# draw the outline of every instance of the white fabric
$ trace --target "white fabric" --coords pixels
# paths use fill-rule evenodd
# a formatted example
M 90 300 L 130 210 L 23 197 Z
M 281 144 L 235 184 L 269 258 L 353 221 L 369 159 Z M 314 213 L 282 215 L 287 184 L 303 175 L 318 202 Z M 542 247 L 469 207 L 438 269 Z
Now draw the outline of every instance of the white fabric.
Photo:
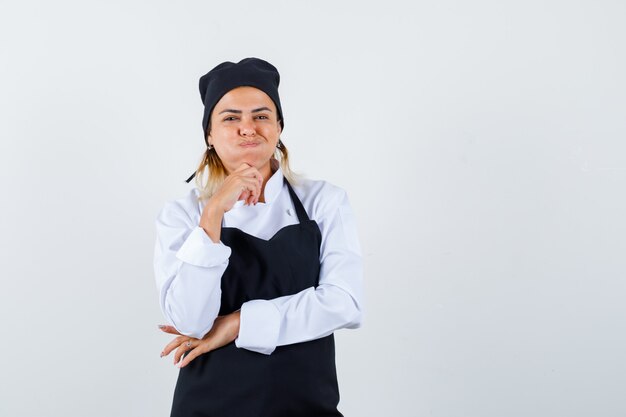
M 235 341 L 236 346 L 269 355 L 279 346 L 312 340 L 326 336 L 341 328 L 355 329 L 362 326 L 363 308 L 363 273 L 362 258 L 355 219 L 345 190 L 325 181 L 303 179 L 298 184 L 291 184 L 309 216 L 318 223 L 322 236 L 320 259 L 320 280 L 317 288 L 312 286 L 297 293 L 268 300 L 250 300 L 242 305 L 239 335 Z M 210 330 L 219 311 L 221 299 L 221 277 L 228 265 L 231 249 L 222 242 L 214 243 L 199 225 L 203 204 L 197 200 L 198 189 L 194 187 L 186 197 L 166 202 L 156 219 L 156 241 L 154 255 L 154 267 L 161 309 L 168 322 L 184 335 L 201 338 Z M 264 194 L 266 202 L 248 207 L 238 200 L 233 208 L 224 214 L 223 227 L 234 227 L 267 241 L 280 229 L 299 222 L 280 167 L 266 183 Z

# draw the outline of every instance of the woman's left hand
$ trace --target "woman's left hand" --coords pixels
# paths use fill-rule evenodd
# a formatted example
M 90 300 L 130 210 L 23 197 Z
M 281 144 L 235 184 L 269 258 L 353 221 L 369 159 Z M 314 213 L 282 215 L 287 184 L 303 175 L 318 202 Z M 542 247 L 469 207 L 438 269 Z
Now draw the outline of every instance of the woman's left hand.
M 223 346 L 235 340 L 238 336 L 239 330 L 240 311 L 239 310 L 230 314 L 217 317 L 210 331 L 201 339 L 191 337 L 182 335 L 172 326 L 158 326 L 161 330 L 167 333 L 180 335 L 166 345 L 160 357 L 166 356 L 175 349 L 174 363 L 177 367 L 181 368 L 185 366 L 198 356 Z M 188 352 L 182 361 L 180 359 L 184 352 Z

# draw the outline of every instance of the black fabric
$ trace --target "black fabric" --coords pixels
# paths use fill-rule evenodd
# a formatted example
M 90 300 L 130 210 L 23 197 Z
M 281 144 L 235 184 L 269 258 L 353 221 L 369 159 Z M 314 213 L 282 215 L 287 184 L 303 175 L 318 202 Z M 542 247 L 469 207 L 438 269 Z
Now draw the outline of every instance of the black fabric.
M 343 417 L 337 409 L 339 394 L 335 363 L 334 333 L 315 340 L 276 347 L 272 354 L 267 355 L 236 347 L 234 342 L 198 357 L 185 367 L 180 369 L 174 395 L 171 417 L 314 417 Z M 222 294 L 220 316 L 238 310 L 244 302 L 254 299 L 268 299 L 296 293 L 319 283 L 321 233 L 316 222 L 310 219 L 290 184 L 285 180 L 300 223 L 283 227 L 268 240 L 255 237 L 236 228 L 222 227 L 221 241 L 232 248 L 229 264 L 221 279 Z

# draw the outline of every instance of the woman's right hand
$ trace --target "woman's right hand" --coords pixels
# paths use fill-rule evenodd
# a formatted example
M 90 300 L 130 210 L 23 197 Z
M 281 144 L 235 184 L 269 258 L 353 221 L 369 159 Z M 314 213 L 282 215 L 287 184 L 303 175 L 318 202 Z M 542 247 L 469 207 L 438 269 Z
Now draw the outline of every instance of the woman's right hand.
M 224 213 L 231 210 L 237 200 L 243 200 L 248 204 L 257 204 L 262 190 L 263 180 L 262 174 L 254 167 L 244 162 L 239 168 L 227 176 L 222 184 L 211 197 L 204 207 L 201 217 L 199 226 L 203 228 L 212 241 L 216 243 L 220 242 L 221 228 L 221 224 Z
M 244 162 L 239 168 L 227 176 L 223 183 L 216 191 L 210 199 L 207 205 L 211 205 L 213 209 L 222 214 L 230 210 L 238 200 L 244 200 L 246 204 L 256 204 L 260 196 L 263 182 L 263 175 L 254 167 Z

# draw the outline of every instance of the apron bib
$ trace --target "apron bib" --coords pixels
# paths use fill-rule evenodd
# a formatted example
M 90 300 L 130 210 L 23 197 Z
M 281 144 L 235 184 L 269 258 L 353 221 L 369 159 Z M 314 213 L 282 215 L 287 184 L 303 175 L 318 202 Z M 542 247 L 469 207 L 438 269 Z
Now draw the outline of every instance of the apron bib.
M 201 355 L 179 371 L 174 394 L 171 417 L 290 417 L 306 416 L 344 417 L 337 409 L 339 394 L 335 363 L 334 334 L 306 342 L 277 346 L 270 356 L 236 347 L 234 341 L 218 349 Z M 321 233 L 316 222 L 310 219 L 289 182 L 284 178 L 300 223 L 284 227 L 268 240 L 261 239 L 231 227 L 221 227 L 221 241 L 232 249 L 229 264 L 221 279 L 222 294 L 219 315 L 229 314 L 241 308 L 244 302 L 255 299 L 269 299 L 294 294 L 319 283 Z

